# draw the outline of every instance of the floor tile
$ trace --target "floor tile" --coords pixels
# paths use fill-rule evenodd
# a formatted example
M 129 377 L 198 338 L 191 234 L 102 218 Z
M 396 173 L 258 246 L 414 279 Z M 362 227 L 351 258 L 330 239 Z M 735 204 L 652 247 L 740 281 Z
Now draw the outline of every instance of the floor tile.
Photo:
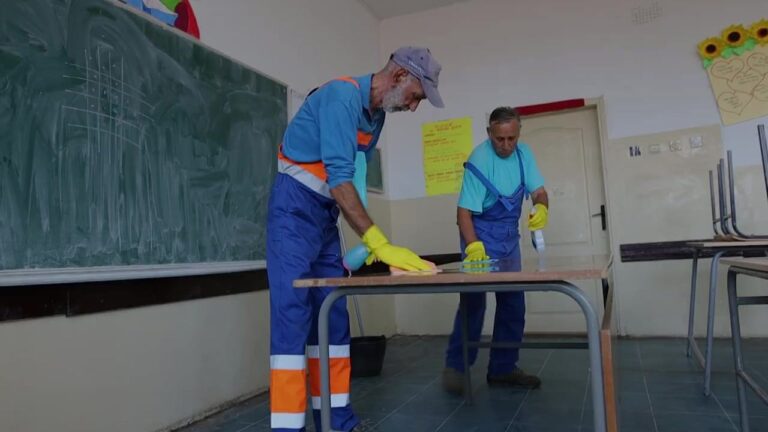
M 707 415 L 688 413 L 670 413 L 666 414 L 655 414 L 655 419 L 657 423 L 659 432 L 689 432 L 693 431 L 700 432 L 733 432 L 736 430 L 728 417 L 721 415 Z
M 443 418 L 401 414 L 397 412 L 377 423 L 376 428 L 379 432 L 393 432 L 416 431 L 435 431 L 443 422 Z
M 380 376 L 352 379 L 352 407 L 361 419 L 383 431 L 406 432 L 578 432 L 592 431 L 593 414 L 587 352 L 571 350 L 522 350 L 519 366 L 543 378 L 542 388 L 534 390 L 488 387 L 485 381 L 488 362 L 488 350 L 481 350 L 472 369 L 474 405 L 468 406 L 463 398 L 443 392 L 440 379 L 447 337 L 395 337 L 388 340 L 384 367 Z M 730 345 L 727 341 L 716 339 L 712 381 L 713 397 L 703 397 L 703 376 L 701 367 L 685 355 L 685 339 L 621 339 L 616 346 L 617 382 L 619 420 L 622 432 L 736 432 L 739 421 Z M 261 395 L 183 429 L 178 432 L 260 432 L 269 430 L 268 396 Z M 768 384 L 768 344 L 765 339 L 747 339 L 744 345 L 747 368 L 759 382 Z M 768 410 L 749 390 L 751 427 L 753 432 L 768 432 Z M 315 431 L 311 414 L 307 416 L 308 432 Z
M 667 395 L 651 394 L 651 402 L 654 414 L 669 413 L 685 413 L 700 414 L 727 415 L 716 398 L 706 396 L 702 393 L 697 395 Z

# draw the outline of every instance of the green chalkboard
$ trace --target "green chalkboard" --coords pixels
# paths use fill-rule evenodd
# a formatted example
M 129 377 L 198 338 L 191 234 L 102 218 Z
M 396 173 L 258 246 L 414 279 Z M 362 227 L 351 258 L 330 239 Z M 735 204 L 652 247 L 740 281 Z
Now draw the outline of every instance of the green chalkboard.
M 0 0 L 0 259 L 0 270 L 6 269 L 254 260 L 265 258 L 265 220 L 269 189 L 276 170 L 276 150 L 286 126 L 286 87 L 226 57 L 159 22 L 107 0 Z

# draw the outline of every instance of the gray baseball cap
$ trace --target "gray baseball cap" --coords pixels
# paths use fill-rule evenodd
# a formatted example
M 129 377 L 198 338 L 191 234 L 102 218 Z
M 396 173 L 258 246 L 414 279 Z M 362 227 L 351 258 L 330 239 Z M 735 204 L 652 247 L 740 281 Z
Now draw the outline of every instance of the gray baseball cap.
M 427 98 L 433 106 L 440 108 L 444 107 L 443 101 L 438 91 L 438 79 L 442 67 L 433 57 L 429 49 L 420 47 L 406 46 L 398 49 L 391 55 L 391 60 L 408 71 L 419 79 L 420 82 Z

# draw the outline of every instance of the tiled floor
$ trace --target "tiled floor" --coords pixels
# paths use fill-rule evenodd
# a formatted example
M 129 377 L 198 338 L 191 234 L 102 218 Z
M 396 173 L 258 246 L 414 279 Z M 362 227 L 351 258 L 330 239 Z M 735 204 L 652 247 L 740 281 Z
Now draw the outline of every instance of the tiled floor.
M 488 388 L 484 379 L 489 350 L 482 350 L 477 364 L 473 369 L 475 404 L 467 407 L 462 398 L 449 395 L 441 390 L 440 376 L 447 339 L 443 337 L 396 337 L 388 340 L 384 369 L 380 377 L 353 380 L 352 404 L 359 417 L 378 431 L 412 432 L 427 431 L 454 432 L 525 432 L 571 432 L 592 430 L 591 392 L 588 387 L 588 353 L 582 350 L 526 350 L 521 352 L 521 367 L 540 376 L 544 382 L 541 389 L 529 391 Z M 713 395 L 705 398 L 702 393 L 702 375 L 697 364 L 685 356 L 685 339 L 631 339 L 618 341 L 620 431 L 628 432 L 738 432 L 738 411 L 730 345 L 728 340 L 716 341 L 714 356 Z M 252 432 L 269 430 L 268 397 L 260 396 L 187 428 L 181 432 Z M 748 368 L 764 386 L 768 386 L 768 340 L 751 339 L 744 342 Z M 768 432 L 768 408 L 749 390 L 752 432 Z M 307 430 L 314 430 L 309 416 Z

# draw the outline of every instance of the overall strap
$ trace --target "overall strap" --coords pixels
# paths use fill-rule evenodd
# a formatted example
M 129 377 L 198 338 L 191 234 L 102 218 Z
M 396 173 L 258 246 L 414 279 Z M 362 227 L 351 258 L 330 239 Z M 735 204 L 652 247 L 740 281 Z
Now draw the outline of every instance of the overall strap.
M 489 191 L 494 195 L 496 199 L 500 201 L 505 208 L 509 211 L 513 210 L 512 209 L 512 205 L 504 198 L 496 187 L 481 173 L 479 169 L 470 162 L 464 163 L 464 167 L 473 173 L 481 182 L 486 188 Z
M 519 149 L 519 147 L 516 147 L 515 152 L 517 153 L 518 157 L 519 166 L 520 174 L 520 184 L 524 191 L 525 200 L 529 198 L 529 195 L 527 189 L 525 185 L 525 177 L 524 168 L 522 160 L 522 153 Z

